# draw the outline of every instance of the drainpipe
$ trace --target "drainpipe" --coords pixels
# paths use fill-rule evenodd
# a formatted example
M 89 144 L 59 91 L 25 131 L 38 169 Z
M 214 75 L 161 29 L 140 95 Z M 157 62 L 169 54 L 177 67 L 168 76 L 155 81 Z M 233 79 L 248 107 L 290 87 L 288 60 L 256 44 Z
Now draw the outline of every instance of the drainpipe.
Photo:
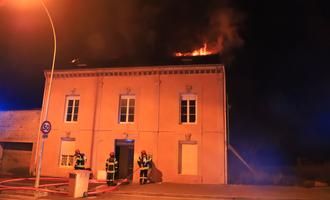
M 223 121 L 225 133 L 224 131 L 224 183 L 227 184 L 228 184 L 228 171 L 227 166 L 228 168 L 227 156 L 228 146 L 228 142 L 229 136 L 228 138 L 229 128 L 229 122 L 227 118 L 228 114 L 229 114 L 228 111 L 229 111 L 227 106 L 228 106 L 227 100 L 226 81 L 226 74 L 225 67 L 223 64 L 223 101 L 224 115 L 223 117 L 224 121 Z
M 157 157 L 156 164 L 158 167 L 159 161 L 158 163 L 159 159 L 159 140 L 160 124 L 160 88 L 161 84 L 160 75 L 160 71 L 158 68 L 158 106 L 157 121 L 158 125 L 157 126 Z
M 90 157 L 90 166 L 92 171 L 96 170 L 94 165 L 96 163 L 94 155 L 96 137 L 96 133 L 97 119 L 100 107 L 99 103 L 100 89 L 104 88 L 103 87 L 103 77 L 99 78 L 97 78 L 96 85 L 95 97 L 94 110 L 93 117 L 92 134 L 91 142 Z
M 203 107 L 204 103 L 203 99 L 204 100 L 203 96 L 204 94 L 203 89 L 204 89 L 202 84 L 201 89 L 200 102 L 201 100 L 200 106 L 201 104 L 200 109 L 200 115 L 198 115 L 202 117 L 200 117 L 201 119 L 200 121 L 201 125 L 200 127 L 201 131 L 200 129 L 201 135 L 201 149 L 200 158 L 200 162 L 198 163 L 204 163 L 203 159 L 204 157 L 203 151 L 204 145 L 203 140 L 204 134 L 203 129 L 204 131 L 203 126 Z M 201 182 L 202 184 L 204 180 L 203 177 L 204 173 L 203 172 L 204 168 L 204 164 L 201 168 Z M 196 112 L 197 114 L 197 110 L 198 110 L 197 108 Z M 197 101 L 198 103 L 198 98 Z M 198 106 L 197 103 L 196 105 Z

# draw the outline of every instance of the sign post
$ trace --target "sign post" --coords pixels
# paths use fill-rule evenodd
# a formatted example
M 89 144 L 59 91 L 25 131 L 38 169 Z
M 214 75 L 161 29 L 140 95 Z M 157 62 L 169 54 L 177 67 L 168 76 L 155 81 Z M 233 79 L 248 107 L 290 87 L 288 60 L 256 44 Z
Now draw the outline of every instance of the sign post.
M 48 129 L 48 131 L 47 136 L 44 136 L 46 134 L 43 134 L 41 141 L 41 145 L 38 157 L 39 158 L 39 162 L 37 163 L 38 167 L 36 173 L 35 188 L 38 189 L 39 185 L 41 169 L 42 162 L 41 164 L 42 158 L 44 145 L 44 141 L 47 137 L 51 129 L 51 127 L 50 123 L 45 123 L 47 121 L 48 117 L 48 111 L 49 107 L 50 97 L 52 86 L 54 72 L 55 66 L 56 54 L 57 46 L 56 33 L 53 21 L 51 16 L 45 3 L 44 4 L 44 0 L 40 0 L 41 4 L 45 11 L 49 20 L 52 30 L 54 42 L 53 54 L 52 65 L 50 74 L 49 83 L 46 100 L 45 107 L 44 117 L 45 121 L 43 122 L 47 125 L 44 127 L 44 129 L 46 133 Z M 48 83 L 48 73 L 46 79 Z M 38 139 L 38 145 L 39 143 L 39 137 Z M 37 151 L 38 153 L 38 148 Z
M 41 167 L 42 158 L 44 146 L 45 139 L 47 138 L 49 133 L 50 133 L 51 129 L 51 123 L 49 121 L 45 120 L 42 124 L 40 128 L 40 132 L 41 131 L 43 135 L 42 136 L 41 149 L 39 153 L 39 160 L 38 165 L 36 178 L 36 182 L 35 183 L 37 189 L 39 186 L 40 177 Z

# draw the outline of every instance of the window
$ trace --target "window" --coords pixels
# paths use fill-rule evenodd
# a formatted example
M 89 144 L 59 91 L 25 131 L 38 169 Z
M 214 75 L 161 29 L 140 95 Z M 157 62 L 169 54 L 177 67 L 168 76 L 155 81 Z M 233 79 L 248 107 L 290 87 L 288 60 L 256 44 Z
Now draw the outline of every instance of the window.
M 198 173 L 198 153 L 197 142 L 193 141 L 188 141 L 190 142 L 185 141 L 181 141 L 179 144 L 179 174 L 186 175 L 197 175 Z
M 120 96 L 119 111 L 119 122 L 122 123 L 130 123 L 134 122 L 135 114 L 135 96 L 131 95 L 122 95 Z
M 60 165 L 62 167 L 71 167 L 74 165 L 74 161 L 75 143 L 75 139 L 71 138 L 62 138 L 61 142 Z
M 66 109 L 65 122 L 77 122 L 78 120 L 79 101 L 79 97 L 77 96 L 69 96 L 71 97 L 67 97 L 66 104 Z
M 195 123 L 196 121 L 196 107 L 197 109 L 196 95 L 182 95 L 181 98 L 181 103 L 180 107 L 181 115 L 181 123 Z

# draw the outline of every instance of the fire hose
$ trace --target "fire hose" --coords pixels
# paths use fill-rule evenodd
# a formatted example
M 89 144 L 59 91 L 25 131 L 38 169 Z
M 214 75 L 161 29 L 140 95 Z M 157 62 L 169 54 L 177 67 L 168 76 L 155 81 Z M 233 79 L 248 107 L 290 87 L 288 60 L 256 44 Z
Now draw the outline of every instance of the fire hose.
M 130 178 L 135 172 L 139 170 L 139 168 L 136 168 L 134 171 L 125 178 L 118 182 L 116 186 L 112 187 L 107 187 L 103 189 L 93 190 L 95 191 L 90 191 L 86 194 L 90 195 L 94 195 L 102 193 L 110 192 L 116 189 L 122 184 L 128 182 L 128 178 Z
M 21 181 L 25 181 L 29 180 L 32 181 L 36 179 L 34 178 L 15 178 L 17 179 L 13 179 L 5 180 L 0 182 L 0 191 L 7 190 L 26 190 L 39 191 L 52 193 L 63 194 L 67 194 L 67 192 L 60 191 L 48 189 L 47 189 L 43 187 L 48 187 L 50 184 L 46 184 L 42 185 L 41 184 L 39 188 L 37 188 L 29 186 L 12 186 L 4 185 L 4 183 L 16 182 Z M 42 180 L 51 181 L 64 181 L 69 179 L 63 178 L 42 178 Z M 52 184 L 53 185 L 65 185 L 69 183 L 54 183 L 56 184 Z
M 21 181 L 33 181 L 36 179 L 34 178 L 20 178 L 10 179 L 2 181 L 0 181 L 0 192 L 4 190 L 21 190 L 38 191 L 51 193 L 64 195 L 68 195 L 68 191 L 61 191 L 57 190 L 47 189 L 47 187 L 53 187 L 67 185 L 70 183 L 68 182 L 69 178 L 58 178 L 46 177 L 44 178 L 40 178 L 40 180 L 47 181 L 67 181 L 65 182 L 55 183 L 41 184 L 38 188 L 30 186 L 14 186 L 4 185 L 5 183 L 9 183 Z M 121 180 L 117 183 L 117 185 L 111 187 L 99 188 L 94 190 L 88 191 L 86 195 L 95 195 L 103 193 L 111 192 L 116 189 L 121 185 L 128 182 L 128 180 L 135 172 L 139 170 L 139 168 L 137 168 L 130 174 L 125 178 Z M 88 181 L 90 182 L 88 183 L 95 183 L 93 184 L 101 183 L 105 183 L 105 181 L 100 181 L 93 179 Z

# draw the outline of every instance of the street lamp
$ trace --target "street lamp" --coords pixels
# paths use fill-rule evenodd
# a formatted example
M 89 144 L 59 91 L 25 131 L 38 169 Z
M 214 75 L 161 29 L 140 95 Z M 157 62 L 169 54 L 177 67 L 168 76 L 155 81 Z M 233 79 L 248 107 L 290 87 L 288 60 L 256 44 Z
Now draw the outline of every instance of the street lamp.
M 40 0 L 41 3 L 46 13 L 52 28 L 53 37 L 54 43 L 53 54 L 51 72 L 49 82 L 45 107 L 45 111 L 43 120 L 44 122 L 47 121 L 48 117 L 48 113 L 50 97 L 52 85 L 54 70 L 55 66 L 56 52 L 56 34 L 54 25 L 50 14 L 43 0 Z M 38 188 L 39 186 L 41 169 L 44 144 L 46 137 L 43 136 L 41 140 L 41 145 L 40 150 L 38 156 L 39 160 L 37 164 L 36 178 L 35 181 L 35 188 Z M 39 133 L 38 135 L 38 144 L 39 142 Z M 38 148 L 37 151 L 38 153 Z

